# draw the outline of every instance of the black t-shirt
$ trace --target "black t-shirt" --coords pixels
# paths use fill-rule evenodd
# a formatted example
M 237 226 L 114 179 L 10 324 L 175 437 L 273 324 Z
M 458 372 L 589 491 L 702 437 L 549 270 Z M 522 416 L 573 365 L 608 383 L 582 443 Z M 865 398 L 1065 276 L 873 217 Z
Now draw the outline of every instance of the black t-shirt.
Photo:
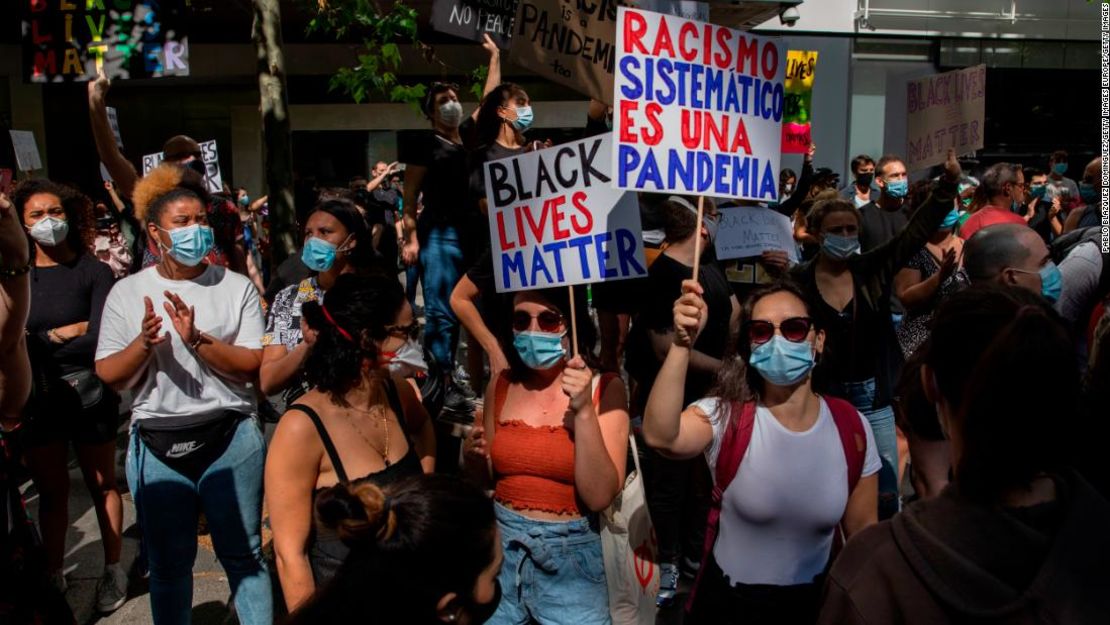
M 481 256 L 490 249 L 489 223 L 488 216 L 482 214 L 479 202 L 486 198 L 485 171 L 485 163 L 515 156 L 523 153 L 523 148 L 509 148 L 494 142 L 490 145 L 481 147 L 471 153 L 468 164 L 469 178 L 469 196 L 474 216 L 468 231 L 473 237 L 472 244 L 476 255 Z
M 892 211 L 885 210 L 874 203 L 868 203 L 860 209 L 862 217 L 859 236 L 861 248 L 861 253 L 866 253 L 882 245 L 891 240 L 901 232 L 908 224 L 907 211 L 908 206 L 904 204 L 902 208 Z
M 642 386 L 645 398 L 661 366 L 652 349 L 649 331 L 663 333 L 673 329 L 673 305 L 681 294 L 681 282 L 692 277 L 692 268 L 663 253 L 651 265 L 641 304 L 641 311 L 635 322 L 632 334 L 629 338 L 629 353 L 626 361 L 629 371 Z M 723 272 L 716 262 L 702 262 L 698 279 L 704 290 L 704 297 L 708 310 L 707 324 L 698 337 L 693 349 L 711 357 L 723 358 L 728 347 L 730 336 L 730 322 L 732 313 L 731 290 Z M 705 397 L 715 381 L 715 375 L 691 370 L 688 374 L 684 392 L 684 403 L 689 403 Z
M 881 326 L 876 312 L 867 303 L 867 299 L 856 289 L 853 300 L 841 311 L 837 311 L 824 300 L 815 284 L 805 286 L 812 307 L 814 319 L 818 326 L 824 328 L 826 333 L 825 348 L 823 355 L 823 370 L 829 383 L 860 382 L 877 376 L 878 350 L 882 344 Z
M 91 255 L 86 254 L 69 263 L 50 267 L 34 267 L 31 273 L 31 301 L 26 327 L 31 345 L 31 352 L 40 358 L 34 358 L 36 368 L 49 367 L 48 374 L 55 376 L 81 368 L 93 367 L 102 311 L 114 281 L 111 269 Z M 61 345 L 51 342 L 47 334 L 49 330 L 85 321 L 89 327 L 84 335 Z
M 480 295 L 477 305 L 483 321 L 493 334 L 497 337 L 501 337 L 503 333 L 508 331 L 509 311 L 512 293 L 497 293 L 491 252 L 488 246 L 471 268 L 466 272 L 466 276 L 476 285 Z
M 409 165 L 425 167 L 426 171 L 420 190 L 423 194 L 423 210 L 420 217 L 420 224 L 425 228 L 439 226 L 463 226 L 474 213 L 469 201 L 468 153 L 464 145 L 455 143 L 432 131 L 417 135 L 399 144 L 400 160 Z M 460 128 L 460 134 L 466 135 L 473 122 L 468 118 Z

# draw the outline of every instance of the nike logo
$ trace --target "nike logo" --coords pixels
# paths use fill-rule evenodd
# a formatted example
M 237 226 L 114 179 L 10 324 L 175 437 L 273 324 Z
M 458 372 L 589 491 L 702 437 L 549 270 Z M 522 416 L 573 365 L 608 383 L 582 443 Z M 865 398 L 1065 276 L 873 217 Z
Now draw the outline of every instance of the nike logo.
M 181 458 L 194 452 L 203 446 L 203 443 L 198 444 L 198 441 L 185 441 L 187 442 L 175 443 L 166 455 L 169 458 Z

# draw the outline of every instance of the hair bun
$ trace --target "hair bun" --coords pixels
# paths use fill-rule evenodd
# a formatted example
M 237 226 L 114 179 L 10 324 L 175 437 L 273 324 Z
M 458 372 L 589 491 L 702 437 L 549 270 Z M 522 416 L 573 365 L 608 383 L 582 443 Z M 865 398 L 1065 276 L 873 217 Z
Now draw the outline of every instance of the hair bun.
M 316 518 L 321 525 L 335 530 L 345 543 L 353 544 L 386 540 L 392 536 L 397 524 L 395 513 L 392 508 L 389 497 L 376 485 L 367 483 L 358 485 L 338 484 L 322 492 L 317 500 L 316 507 Z

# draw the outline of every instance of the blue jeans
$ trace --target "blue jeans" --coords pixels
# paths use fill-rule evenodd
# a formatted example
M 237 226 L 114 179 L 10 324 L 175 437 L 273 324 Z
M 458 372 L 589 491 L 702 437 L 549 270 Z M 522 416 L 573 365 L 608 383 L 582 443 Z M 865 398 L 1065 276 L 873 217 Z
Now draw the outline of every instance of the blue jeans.
M 897 475 L 898 459 L 895 415 L 892 406 L 873 408 L 876 380 L 872 378 L 861 382 L 848 382 L 836 384 L 832 394 L 845 399 L 854 405 L 867 419 L 872 429 L 882 464 L 882 468 L 879 473 L 879 494 L 878 511 L 880 521 L 892 517 L 900 508 L 899 488 Z
M 499 504 L 494 504 L 504 553 L 499 579 L 503 594 L 498 609 L 488 623 L 492 625 L 523 625 L 534 621 L 544 625 L 610 625 L 610 618 L 600 535 L 595 524 L 584 518 L 565 522 L 536 520 L 525 517 Z
M 444 372 L 454 371 L 455 353 L 459 340 L 460 324 L 450 306 L 450 295 L 465 271 L 463 254 L 459 235 L 456 229 L 450 226 L 435 226 L 422 232 L 419 257 L 426 323 L 424 330 L 425 346 Z
M 205 513 L 216 553 L 228 577 L 239 621 L 245 625 L 271 625 L 273 621 L 273 601 L 270 577 L 262 555 L 260 530 L 263 474 L 265 449 L 262 435 L 254 419 L 243 419 L 239 424 L 227 449 L 194 481 L 171 469 L 149 451 L 133 427 L 126 460 L 127 480 L 134 499 L 149 560 L 151 607 L 155 625 L 188 624 L 191 620 L 193 585 L 192 571 L 197 549 L 196 533 L 199 511 Z

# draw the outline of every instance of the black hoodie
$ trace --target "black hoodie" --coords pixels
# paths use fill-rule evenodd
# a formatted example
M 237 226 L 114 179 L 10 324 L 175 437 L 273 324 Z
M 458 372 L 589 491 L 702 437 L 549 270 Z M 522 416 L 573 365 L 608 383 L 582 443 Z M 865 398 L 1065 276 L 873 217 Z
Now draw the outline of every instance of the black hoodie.
M 1016 625 L 1049 624 L 1110 624 L 1110 504 L 1077 475 L 1070 473 L 1056 478 L 1058 498 L 1055 503 L 1015 510 L 979 504 L 961 496 L 957 485 L 950 485 L 937 498 L 910 504 L 901 515 L 862 531 L 847 544 L 830 573 L 819 624 L 931 624 L 942 623 Z

